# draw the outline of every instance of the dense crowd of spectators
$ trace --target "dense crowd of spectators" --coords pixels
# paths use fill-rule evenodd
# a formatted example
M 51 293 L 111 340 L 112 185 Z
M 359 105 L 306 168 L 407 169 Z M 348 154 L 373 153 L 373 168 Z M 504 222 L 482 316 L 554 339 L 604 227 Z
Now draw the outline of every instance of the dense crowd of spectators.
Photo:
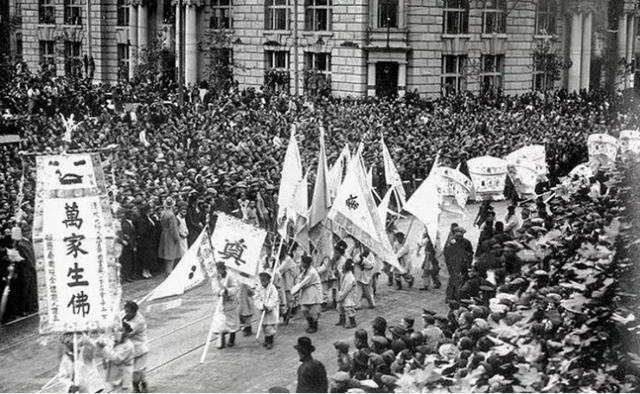
M 295 127 L 305 169 L 314 168 L 317 155 L 319 128 L 325 127 L 329 162 L 333 163 L 346 143 L 354 147 L 364 141 L 364 157 L 368 166 L 372 166 L 374 187 L 385 188 L 379 140 L 383 136 L 409 192 L 424 178 L 439 150 L 442 165 L 455 166 L 471 158 L 484 155 L 502 156 L 522 146 L 538 143 L 546 145 L 551 183 L 587 158 L 586 138 L 590 133 L 605 132 L 616 135 L 621 129 L 638 127 L 637 102 L 631 96 L 609 95 L 599 91 L 577 95 L 563 92 L 487 98 L 464 94 L 433 100 L 423 100 L 413 97 L 396 100 L 370 98 L 314 99 L 267 93 L 253 89 L 223 93 L 194 88 L 187 92 L 185 106 L 179 107 L 173 86 L 159 86 L 148 80 L 137 85 L 95 86 L 86 81 L 33 75 L 24 72 L 14 76 L 14 83 L 5 85 L 0 95 L 1 133 L 19 133 L 22 143 L 1 145 L 0 223 L 7 243 L 11 243 L 10 232 L 19 195 L 25 195 L 21 205 L 23 234 L 28 234 L 32 218 L 35 175 L 33 156 L 18 154 L 22 152 L 40 153 L 111 148 L 103 151 L 104 169 L 116 201 L 131 213 L 132 223 L 146 216 L 157 225 L 140 242 L 159 239 L 157 224 L 163 201 L 170 196 L 184 209 L 190 244 L 206 224 L 215 222 L 215 211 L 232 213 L 272 230 L 275 225 L 277 190 L 282 163 L 291 129 Z M 64 129 L 61 114 L 78 122 L 70 143 L 63 141 Z M 144 274 L 139 267 L 131 270 L 131 279 Z

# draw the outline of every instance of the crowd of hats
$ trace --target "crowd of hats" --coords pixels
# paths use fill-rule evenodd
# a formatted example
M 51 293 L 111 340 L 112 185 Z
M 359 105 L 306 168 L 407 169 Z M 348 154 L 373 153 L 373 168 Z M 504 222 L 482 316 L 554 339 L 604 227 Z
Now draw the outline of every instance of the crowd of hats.
M 545 95 L 534 93 L 516 97 L 479 98 L 471 95 L 461 95 L 433 100 L 325 99 L 316 101 L 250 90 L 206 96 L 203 103 L 196 94 L 189 94 L 184 109 L 177 106 L 174 93 L 147 84 L 138 86 L 92 87 L 83 82 L 22 76 L 0 92 L 0 103 L 12 114 L 2 119 L 2 128 L 18 130 L 24 141 L 22 149 L 38 152 L 59 152 L 65 149 L 95 149 L 117 144 L 113 156 L 104 155 L 108 179 L 114 175 L 119 200 L 133 203 L 154 202 L 158 206 L 168 195 L 185 202 L 194 197 L 225 202 L 232 211 L 238 208 L 237 196 L 244 192 L 249 199 L 261 188 L 275 192 L 279 182 L 281 165 L 292 125 L 296 127 L 305 169 L 313 169 L 317 158 L 319 127 L 325 127 L 329 162 L 333 162 L 347 142 L 354 149 L 362 140 L 366 164 L 374 167 L 374 184 L 384 184 L 379 139 L 383 135 L 407 187 L 418 186 L 413 180 L 423 179 L 438 151 L 443 165 L 454 166 L 470 158 L 485 155 L 500 157 L 522 146 L 539 143 L 545 144 L 552 183 L 586 158 L 586 135 L 599 132 L 617 133 L 619 129 L 636 128 L 638 113 L 627 106 L 631 98 L 595 92 L 583 95 L 568 95 L 563 92 Z M 0 190 L 2 200 L 12 203 L 11 192 L 17 190 L 22 167 L 17 155 L 18 147 L 5 145 L 3 167 L 5 190 Z M 59 114 L 72 114 L 83 123 L 73 134 L 69 146 L 62 141 L 64 131 Z M 34 84 L 39 85 L 41 94 L 29 100 L 26 91 Z M 26 180 L 33 181 L 34 174 L 27 165 Z M 26 115 L 31 100 L 31 115 Z M 122 105 L 137 101 L 140 105 Z
M 640 307 L 631 294 L 625 303 L 617 289 L 622 288 L 637 295 L 638 288 L 633 284 L 640 276 L 640 270 L 631 263 L 639 261 L 640 253 L 636 234 L 640 220 L 640 190 L 628 187 L 640 181 L 640 171 L 634 167 L 624 167 L 619 171 L 607 170 L 606 192 L 599 196 L 590 195 L 588 185 L 579 186 L 569 198 L 555 197 L 548 201 L 554 221 L 535 221 L 540 226 L 526 226 L 515 240 L 505 242 L 504 247 L 513 249 L 522 256 L 517 267 L 495 286 L 485 286 L 477 297 L 450 302 L 448 314 L 424 309 L 421 316 L 407 316 L 394 323 L 378 316 L 371 324 L 371 330 L 357 329 L 352 342 L 342 340 L 332 343 L 338 354 L 337 372 L 331 376 L 332 392 L 360 391 L 373 392 L 551 392 L 605 391 L 630 392 L 639 390 L 638 365 L 640 346 L 634 314 L 638 315 Z

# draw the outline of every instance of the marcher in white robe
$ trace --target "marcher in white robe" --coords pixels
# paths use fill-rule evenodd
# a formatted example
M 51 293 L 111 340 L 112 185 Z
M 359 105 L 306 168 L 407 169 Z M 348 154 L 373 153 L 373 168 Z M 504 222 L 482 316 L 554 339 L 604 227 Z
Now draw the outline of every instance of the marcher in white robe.
M 238 298 L 239 288 L 239 283 L 237 278 L 229 272 L 223 262 L 217 262 L 216 267 L 217 274 L 212 283 L 214 292 L 220 297 L 216 311 L 216 320 L 214 324 L 214 332 L 218 332 L 218 348 L 221 349 L 225 347 L 233 347 L 235 343 L 236 335 L 240 325 L 239 316 L 239 302 Z M 226 338 L 229 333 L 229 341 L 227 346 Z
M 267 349 L 271 349 L 274 344 L 274 337 L 276 333 L 276 328 L 279 321 L 279 298 L 278 291 L 271 281 L 271 275 L 267 272 L 262 272 L 259 274 L 260 282 L 260 286 L 257 287 L 254 298 L 255 304 L 255 308 L 258 310 L 262 320 L 262 325 L 265 337 L 264 345 Z

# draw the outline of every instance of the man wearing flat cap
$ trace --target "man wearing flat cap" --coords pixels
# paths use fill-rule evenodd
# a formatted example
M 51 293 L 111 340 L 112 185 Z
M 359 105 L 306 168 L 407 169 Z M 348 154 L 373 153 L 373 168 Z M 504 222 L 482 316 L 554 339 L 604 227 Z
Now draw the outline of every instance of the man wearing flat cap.
M 328 390 L 328 381 L 325 367 L 321 362 L 313 358 L 312 354 L 315 350 L 310 338 L 306 337 L 299 337 L 297 343 L 294 347 L 297 350 L 299 358 L 302 364 L 299 367 L 297 373 L 297 384 L 296 393 L 326 393 Z
M 270 350 L 274 344 L 274 338 L 276 333 L 276 329 L 279 319 L 279 298 L 278 291 L 271 280 L 271 274 L 267 272 L 261 272 L 259 275 L 260 283 L 255 292 L 254 300 L 256 309 L 258 310 L 261 316 L 262 326 L 265 337 L 265 341 L 263 346 Z
M 459 300 L 459 292 L 467 276 L 467 273 L 473 259 L 473 248 L 469 240 L 463 237 L 465 230 L 459 226 L 452 229 L 453 237 L 446 245 L 444 249 L 444 255 L 449 275 L 449 279 L 446 291 L 446 300 Z
M 300 272 L 297 278 L 297 282 L 290 291 L 293 296 L 300 291 L 299 300 L 303 314 L 307 320 L 308 324 L 307 333 L 315 333 L 318 329 L 318 321 L 320 314 L 320 305 L 322 301 L 322 286 L 319 275 L 312 263 L 312 258 L 304 254 L 301 258 L 301 267 Z

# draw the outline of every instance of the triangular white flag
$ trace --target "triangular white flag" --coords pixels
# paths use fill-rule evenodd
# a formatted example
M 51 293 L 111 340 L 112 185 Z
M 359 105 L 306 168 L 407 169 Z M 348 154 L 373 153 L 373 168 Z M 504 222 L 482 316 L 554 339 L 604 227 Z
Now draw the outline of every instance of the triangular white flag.
M 287 213 L 287 211 L 291 206 L 296 187 L 302 178 L 303 173 L 299 149 L 295 136 L 295 132 L 292 132 L 284 160 L 278 195 L 278 219 L 284 218 Z
M 142 300 L 149 301 L 161 298 L 180 295 L 204 283 L 207 278 L 207 271 L 212 272 L 215 270 L 205 270 L 205 266 L 212 266 L 214 263 L 210 246 L 206 229 L 204 229 L 194 243 L 187 251 L 178 264 L 164 281 Z
M 442 198 L 437 189 L 437 172 L 433 170 L 438 167 L 438 159 L 437 157 L 434 166 L 430 172 L 429 176 L 412 195 L 403 208 L 413 215 L 426 226 L 429 236 L 432 240 L 436 239 L 441 209 L 441 202 Z
M 406 193 L 402 181 L 388 149 L 385 144 L 383 139 L 381 141 L 386 184 L 396 189 L 402 206 L 406 203 Z
M 336 198 L 329 213 L 328 218 L 356 239 L 389 264 L 402 270 L 394 253 L 387 237 L 371 192 L 366 182 L 366 178 L 357 154 L 352 159 L 348 166 L 345 179 L 338 191 Z
M 386 225 L 386 220 L 388 212 L 388 207 L 390 202 L 391 194 L 393 193 L 393 189 L 389 188 L 378 206 L 378 211 L 382 225 Z
M 343 178 L 344 169 L 346 165 L 350 160 L 350 151 L 348 145 L 345 145 L 340 155 L 329 171 L 328 176 L 328 180 L 329 190 L 332 201 L 335 199 L 336 193 L 342 182 Z

